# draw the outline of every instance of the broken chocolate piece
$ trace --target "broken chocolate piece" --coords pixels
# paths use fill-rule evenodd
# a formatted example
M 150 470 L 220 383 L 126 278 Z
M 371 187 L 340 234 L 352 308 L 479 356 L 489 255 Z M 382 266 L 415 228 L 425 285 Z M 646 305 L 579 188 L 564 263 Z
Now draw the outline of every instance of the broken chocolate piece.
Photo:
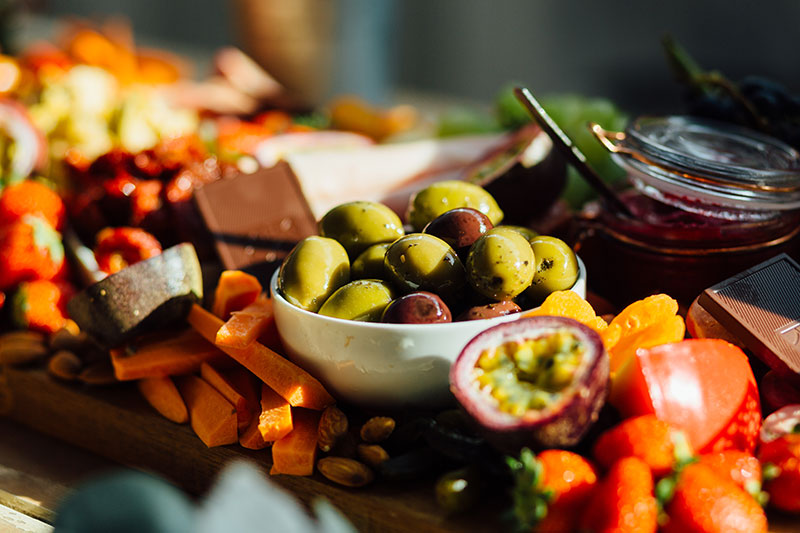
M 779 374 L 800 383 L 800 265 L 786 254 L 781 254 L 707 289 L 698 298 L 698 303 L 714 317 L 726 329 L 746 346 L 751 352 Z
M 230 179 L 225 179 L 205 185 L 195 192 L 195 200 L 199 211 L 214 242 L 218 254 L 224 268 L 246 270 L 266 280 L 298 241 L 317 232 L 316 221 L 306 201 L 297 179 L 288 164 L 281 162 L 270 168 L 260 170 L 252 174 L 242 174 Z
M 166 249 L 159 255 L 133 264 L 88 287 L 68 302 L 69 315 L 81 329 L 105 346 L 112 347 L 122 344 L 148 330 L 167 327 L 184 319 L 193 304 L 202 301 L 203 294 L 201 268 L 193 246 L 187 242 Z

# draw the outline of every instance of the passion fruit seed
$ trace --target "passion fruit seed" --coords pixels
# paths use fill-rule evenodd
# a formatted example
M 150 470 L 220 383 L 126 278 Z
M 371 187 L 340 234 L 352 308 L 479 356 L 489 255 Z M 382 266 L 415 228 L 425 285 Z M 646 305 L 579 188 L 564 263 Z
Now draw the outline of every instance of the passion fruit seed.
M 496 400 L 498 409 L 515 416 L 521 416 L 530 410 L 541 410 L 557 402 L 562 393 L 572 382 L 586 349 L 582 342 L 567 329 L 560 329 L 548 334 L 536 338 L 519 341 L 510 341 L 493 348 L 484 350 L 479 357 L 474 370 L 474 385 Z

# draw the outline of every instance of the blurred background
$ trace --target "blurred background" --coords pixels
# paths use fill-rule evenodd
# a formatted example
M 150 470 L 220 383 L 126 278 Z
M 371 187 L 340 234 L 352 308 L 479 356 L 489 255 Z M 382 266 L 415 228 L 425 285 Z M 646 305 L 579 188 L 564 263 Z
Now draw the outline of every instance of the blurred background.
M 633 114 L 675 110 L 679 105 L 679 89 L 672 80 L 660 46 L 661 36 L 670 32 L 704 67 L 719 69 L 735 80 L 747 74 L 760 74 L 780 80 L 792 87 L 800 86 L 800 71 L 795 53 L 800 4 L 791 0 L 774 0 L 765 5 L 742 1 L 605 2 L 505 0 L 498 2 L 470 0 L 37 0 L 27 3 L 27 15 L 5 20 L 17 42 L 48 36 L 54 21 L 66 15 L 99 19 L 122 15 L 131 22 L 138 43 L 167 47 L 196 61 L 198 76 L 215 49 L 228 43 L 242 46 L 285 83 L 311 86 L 314 99 L 324 99 L 343 92 L 356 93 L 376 103 L 388 103 L 403 95 L 440 95 L 469 102 L 489 102 L 500 86 L 512 81 L 523 82 L 539 93 L 568 92 L 607 97 Z

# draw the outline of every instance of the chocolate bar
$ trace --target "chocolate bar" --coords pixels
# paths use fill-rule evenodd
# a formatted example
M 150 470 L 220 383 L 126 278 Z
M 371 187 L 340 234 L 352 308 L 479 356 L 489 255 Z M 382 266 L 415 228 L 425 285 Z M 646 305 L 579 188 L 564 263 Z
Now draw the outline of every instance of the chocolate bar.
M 783 376 L 790 377 L 796 382 L 800 381 L 800 265 L 786 254 L 781 254 L 707 289 L 699 296 L 697 302 L 706 310 L 726 329 L 767 365 Z
M 308 236 L 317 233 L 316 221 L 294 174 L 287 163 L 279 163 L 272 167 L 249 174 L 242 174 L 230 179 L 224 179 L 205 185 L 195 192 L 195 202 L 213 241 L 223 267 L 227 269 L 241 269 L 252 273 L 263 280 L 267 279 L 297 242 Z

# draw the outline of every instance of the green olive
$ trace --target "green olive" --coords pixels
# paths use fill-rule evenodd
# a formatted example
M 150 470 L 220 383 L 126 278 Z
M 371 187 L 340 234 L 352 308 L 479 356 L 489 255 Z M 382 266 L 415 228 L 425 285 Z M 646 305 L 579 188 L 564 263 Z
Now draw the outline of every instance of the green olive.
M 372 322 L 379 322 L 385 308 L 393 299 L 394 295 L 393 290 L 388 283 L 375 279 L 360 279 L 349 283 L 336 290 L 325 302 L 319 310 L 319 314 L 342 319 Z
M 466 467 L 461 469 L 443 474 L 437 481 L 435 487 L 436 500 L 440 507 L 448 514 L 454 514 L 466 511 L 478 502 L 481 490 L 480 472 L 475 467 Z
M 334 239 L 316 236 L 311 236 L 300 241 L 287 256 L 281 265 L 278 276 L 278 288 L 285 299 L 296 306 L 315 313 L 334 291 L 349 281 L 350 267 L 347 254 L 343 246 Z
M 516 230 L 524 236 L 529 241 L 539 235 L 537 232 L 530 228 L 522 226 L 514 225 L 502 225 L 498 227 L 504 227 Z
M 535 270 L 535 257 L 530 243 L 516 230 L 502 226 L 491 229 L 476 241 L 471 248 L 466 263 L 468 282 L 477 292 L 487 297 L 498 301 L 511 299 L 524 291 L 531 283 Z
M 382 279 L 385 277 L 384 272 L 384 259 L 386 252 L 392 243 L 377 243 L 363 251 L 353 262 L 351 266 L 351 279 L 358 279 L 373 278 Z
M 398 215 L 387 206 L 376 202 L 364 201 L 355 201 L 336 206 L 325 214 L 319 223 L 320 235 L 335 239 L 343 245 L 351 259 L 357 258 L 360 253 L 373 244 L 385 242 L 392 242 L 404 234 L 403 225 Z
M 552 292 L 571 288 L 575 283 L 578 277 L 578 265 L 576 256 L 573 250 L 563 240 L 549 236 L 538 236 L 530 241 L 536 260 L 536 271 L 530 287 L 526 291 L 526 296 L 539 303 L 545 299 Z
M 503 217 L 503 213 L 496 201 L 486 190 L 476 185 L 461 180 L 446 180 L 433 183 L 415 194 L 410 203 L 408 213 L 408 219 L 415 231 L 422 231 L 427 224 L 440 215 L 454 208 L 465 207 L 473 208 L 487 215 L 493 225 L 499 224 Z
M 432 235 L 419 233 L 413 233 L 400 238 L 391 245 L 387 251 L 384 262 L 387 278 L 406 292 L 421 291 L 433 292 L 446 301 L 454 299 L 465 284 L 465 271 L 462 263 L 452 248 L 444 241 Z

